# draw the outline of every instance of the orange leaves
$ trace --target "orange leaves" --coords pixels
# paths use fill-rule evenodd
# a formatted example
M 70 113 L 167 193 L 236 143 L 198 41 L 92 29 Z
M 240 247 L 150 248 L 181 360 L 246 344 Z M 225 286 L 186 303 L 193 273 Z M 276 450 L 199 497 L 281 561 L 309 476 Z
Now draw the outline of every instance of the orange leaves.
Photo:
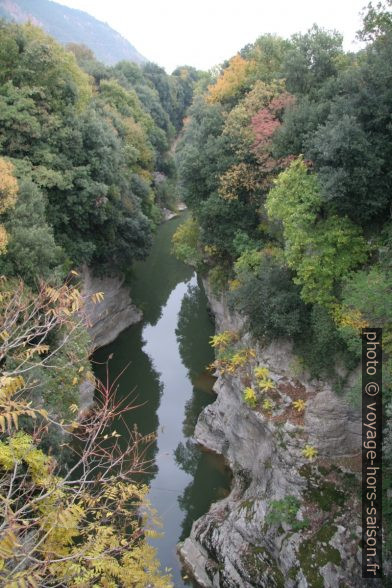
M 207 101 L 211 103 L 222 102 L 222 103 L 227 102 L 236 97 L 245 88 L 251 74 L 255 67 L 255 63 L 252 61 L 247 61 L 238 54 L 230 60 L 229 65 L 220 76 L 214 85 L 210 85 L 208 89 Z

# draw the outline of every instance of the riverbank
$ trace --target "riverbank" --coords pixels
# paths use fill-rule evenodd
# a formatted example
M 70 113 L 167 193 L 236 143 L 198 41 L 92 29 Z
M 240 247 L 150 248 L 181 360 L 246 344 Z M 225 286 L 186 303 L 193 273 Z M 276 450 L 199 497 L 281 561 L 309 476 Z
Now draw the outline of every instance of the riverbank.
M 195 429 L 195 440 L 203 446 L 224 456 L 234 473 L 232 490 L 228 497 L 212 505 L 208 513 L 194 523 L 190 536 L 179 548 L 182 557 L 200 585 L 207 588 L 226 586 L 242 588 L 263 587 L 310 587 L 362 586 L 360 540 L 361 519 L 357 490 L 360 484 L 360 427 L 359 414 L 350 408 L 345 399 L 336 395 L 326 382 L 313 381 L 304 373 L 294 376 L 295 357 L 290 341 L 261 348 L 246 331 L 240 317 L 230 313 L 224 297 L 216 298 L 206 283 L 206 290 L 216 321 L 217 332 L 230 331 L 240 333 L 241 347 L 255 348 L 255 356 L 248 367 L 250 373 L 257 366 L 266 367 L 275 386 L 274 410 L 251 409 L 243 400 L 244 383 L 240 373 L 233 375 L 219 373 L 214 389 L 218 398 L 201 413 Z M 293 401 L 303 398 L 306 407 L 302 416 L 293 409 Z M 305 446 L 317 448 L 317 458 L 309 460 L 302 453 Z M 268 517 L 273 504 L 280 509 L 281 521 L 277 513 L 274 524 Z M 296 504 L 294 515 L 284 515 L 285 504 Z M 248 385 L 257 386 L 254 378 Z
M 175 588 L 196 585 L 183 571 L 175 545 L 189 535 L 193 521 L 207 512 L 212 503 L 226 496 L 230 488 L 230 472 L 225 468 L 224 459 L 209 452 L 200 451 L 192 439 L 196 421 L 201 411 L 216 398 L 211 389 L 215 380 L 206 369 L 214 357 L 208 341 L 215 329 L 207 310 L 207 301 L 202 284 L 191 268 L 175 259 L 171 253 L 171 236 L 184 219 L 185 214 L 159 226 L 151 252 L 146 260 L 135 264 L 130 281 L 133 303 L 144 312 L 142 320 L 121 333 L 113 343 L 96 351 L 93 357 L 97 377 L 106 377 L 106 364 L 107 360 L 111 381 L 118 377 L 118 399 L 129 395 L 137 406 L 127 417 L 125 422 L 115 422 L 112 427 L 120 434 L 126 435 L 136 426 L 142 436 L 157 432 L 156 438 L 151 444 L 145 459 L 151 460 L 146 472 L 137 479 L 149 485 L 149 498 L 163 524 L 163 537 L 149 540 L 156 549 L 162 568 L 171 568 Z

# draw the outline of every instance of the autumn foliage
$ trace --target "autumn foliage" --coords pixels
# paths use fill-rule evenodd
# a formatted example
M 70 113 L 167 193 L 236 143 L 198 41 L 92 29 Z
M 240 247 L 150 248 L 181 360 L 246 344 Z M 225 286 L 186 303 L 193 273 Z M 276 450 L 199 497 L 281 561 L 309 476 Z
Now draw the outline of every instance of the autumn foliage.
M 156 536 L 156 518 L 146 499 L 148 487 L 135 484 L 135 475 L 144 472 L 149 463 L 146 454 L 148 446 L 155 438 L 154 434 L 143 437 L 135 430 L 128 430 L 126 439 L 121 438 L 112 425 L 135 406 L 129 399 L 116 400 L 115 383 L 95 381 L 82 365 L 77 371 L 83 378 L 91 378 L 96 387 L 95 401 L 88 411 L 78 417 L 78 404 L 69 405 L 69 418 L 62 418 L 58 411 L 44 409 L 40 392 L 42 374 L 56 369 L 56 359 L 68 340 L 73 341 L 83 317 L 84 300 L 76 286 L 68 282 L 57 288 L 41 283 L 38 293 L 34 294 L 21 283 L 9 283 L 3 278 L 0 289 L 0 356 L 2 366 L 0 380 L 0 476 L 1 515 L 0 536 L 0 584 L 7 588 L 56 585 L 69 587 L 116 586 L 130 587 L 143 586 L 152 581 L 156 587 L 170 587 L 170 578 L 161 576 L 154 551 L 145 540 L 147 536 Z M 56 456 L 44 450 L 45 442 L 54 432 L 59 435 L 69 454 L 67 469 L 63 467 Z M 91 301 L 98 303 L 103 298 L 98 292 Z M 78 377 L 71 384 L 78 387 Z
M 207 99 L 210 103 L 221 102 L 223 103 L 228 102 L 236 98 L 247 89 L 248 79 L 250 74 L 254 68 L 254 63 L 243 58 L 238 54 L 231 59 L 227 68 L 225 69 L 217 80 L 215 84 L 209 86 L 208 90 Z

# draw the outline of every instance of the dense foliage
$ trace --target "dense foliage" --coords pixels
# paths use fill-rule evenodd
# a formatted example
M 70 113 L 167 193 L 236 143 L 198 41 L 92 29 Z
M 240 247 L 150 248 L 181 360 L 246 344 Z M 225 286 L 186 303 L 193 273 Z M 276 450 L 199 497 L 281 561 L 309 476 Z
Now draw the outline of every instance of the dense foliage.
M 145 449 L 154 438 L 154 430 L 146 440 L 135 431 L 123 440 L 110 426 L 130 407 L 117 403 L 113 389 L 94 380 L 90 367 L 91 344 L 83 309 L 84 301 L 76 285 L 79 267 L 86 264 L 99 273 L 120 272 L 147 254 L 156 225 L 160 222 L 163 207 L 175 207 L 175 165 L 170 149 L 192 99 L 193 87 L 199 76 L 193 68 L 181 67 L 170 76 L 153 63 L 140 66 L 124 61 L 111 68 L 99 63 L 88 48 L 74 44 L 65 49 L 35 26 L 0 23 L 0 449 L 0 495 L 2 499 L 0 539 L 0 583 L 5 586 L 144 586 L 153 581 L 155 586 L 170 587 L 171 579 L 160 572 L 154 549 L 146 542 L 146 536 L 155 534 L 145 488 L 135 484 L 135 476 L 145 470 Z M 80 406 L 87 387 L 90 397 L 96 388 L 95 400 L 88 410 Z M 92 302 L 102 300 L 102 293 L 95 293 Z
M 83 327 L 83 299 L 77 289 L 67 282 L 57 289 L 41 282 L 38 292 L 32 292 L 21 282 L 3 278 L 0 285 L 1 314 L 0 319 L 0 355 L 2 367 L 0 378 L 0 494 L 2 498 L 0 545 L 0 580 L 3 587 L 58 586 L 108 586 L 141 587 L 152 581 L 158 587 L 171 587 L 170 577 L 161 575 L 154 549 L 146 542 L 146 536 L 156 536 L 154 516 L 146 500 L 147 487 L 135 485 L 133 479 L 145 466 L 143 445 L 147 440 L 135 432 L 119 442 L 119 436 L 110 425 L 131 407 L 116 402 L 113 390 L 97 382 L 95 403 L 84 416 L 78 414 L 78 384 L 87 377 L 94 383 L 86 352 L 88 345 Z M 65 455 L 64 446 L 69 449 L 66 466 L 60 462 L 56 438 L 61 443 L 63 463 Z
M 36 27 L 10 25 L 3 22 L 1 26 L 0 57 L 0 154 L 13 165 L 13 175 L 20 181 L 20 205 L 4 216 L 4 225 L 12 226 L 12 245 L 7 256 L 1 258 L 2 272 L 18 274 L 31 281 L 33 276 L 47 273 L 56 268 L 64 272 L 72 265 L 89 264 L 101 270 L 126 268 L 134 259 L 145 256 L 151 241 L 151 232 L 160 217 L 159 207 L 173 203 L 175 168 L 169 152 L 170 144 L 189 104 L 197 72 L 191 68 L 181 68 L 170 77 L 158 66 L 147 64 L 142 68 L 132 63 L 122 62 L 112 69 L 99 64 L 87 48 L 74 45 L 67 51 Z M 39 262 L 45 237 L 55 242 L 51 252 L 44 256 L 42 267 Z M 34 208 L 33 223 L 28 218 Z
M 361 327 L 383 327 L 384 355 L 385 415 L 390 417 L 392 410 L 391 376 L 392 372 L 391 206 L 392 182 L 391 132 L 392 20 L 389 1 L 368 7 L 361 35 L 369 43 L 356 54 L 343 52 L 341 35 L 315 26 L 305 34 L 298 34 L 287 40 L 269 35 L 261 37 L 223 65 L 219 74 L 194 100 L 177 153 L 181 189 L 194 218 L 192 244 L 186 231 L 175 235 L 176 250 L 198 260 L 199 267 L 206 267 L 213 287 L 225 291 L 231 305 L 244 316 L 253 335 L 264 342 L 274 338 L 289 337 L 294 340 L 299 365 L 304 365 L 314 377 L 322 377 L 334 382 L 337 390 L 345 388 L 347 376 L 360 361 Z M 390 427 L 386 418 L 385 456 L 392 456 Z M 391 487 L 390 462 L 385 467 L 385 489 Z M 391 511 L 385 506 L 385 517 L 389 522 L 389 550 L 391 546 Z M 358 384 L 351 389 L 352 400 L 358 402 L 360 396 Z

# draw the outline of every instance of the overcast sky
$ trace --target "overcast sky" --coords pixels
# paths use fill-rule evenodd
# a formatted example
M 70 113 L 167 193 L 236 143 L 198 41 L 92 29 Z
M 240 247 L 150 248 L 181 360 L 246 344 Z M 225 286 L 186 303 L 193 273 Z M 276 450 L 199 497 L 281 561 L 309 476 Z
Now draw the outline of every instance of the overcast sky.
M 176 66 L 185 64 L 194 66 L 200 69 L 208 69 L 231 57 L 246 44 L 252 42 L 263 33 L 276 33 L 286 38 L 296 32 L 304 32 L 315 23 L 326 29 L 336 29 L 344 34 L 345 49 L 356 50 L 359 46 L 354 41 L 356 31 L 360 28 L 361 21 L 359 13 L 369 0 L 164 0 L 58 0 L 62 4 L 86 11 L 98 19 L 106 22 L 126 38 L 147 58 L 164 67 L 169 74 Z

